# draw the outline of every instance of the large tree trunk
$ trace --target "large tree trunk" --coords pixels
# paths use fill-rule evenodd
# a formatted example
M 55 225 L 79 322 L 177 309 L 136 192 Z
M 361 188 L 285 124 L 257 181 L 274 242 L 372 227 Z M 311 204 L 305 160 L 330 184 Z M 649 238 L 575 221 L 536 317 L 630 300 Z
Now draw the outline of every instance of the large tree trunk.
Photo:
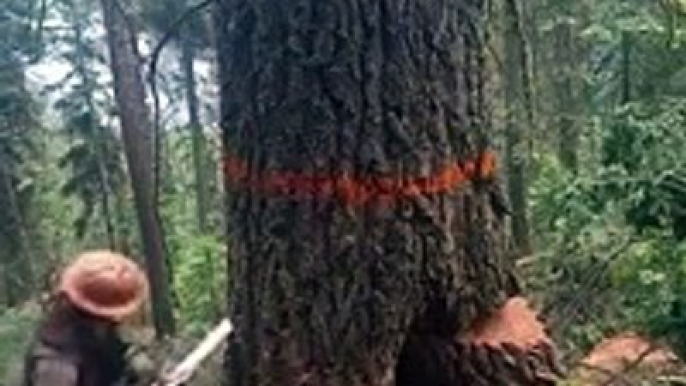
M 105 27 L 107 32 L 110 60 L 114 81 L 115 98 L 118 106 L 126 158 L 130 175 L 148 274 L 151 285 L 151 293 L 155 328 L 160 337 L 174 333 L 174 319 L 164 254 L 163 233 L 156 210 L 153 188 L 153 175 L 150 131 L 151 127 L 148 108 L 145 102 L 145 92 L 140 74 L 134 33 L 127 22 L 121 4 L 114 0 L 101 0 Z
M 311 0 L 220 0 L 217 23 L 224 139 L 231 241 L 231 315 L 238 329 L 227 353 L 230 385 L 349 385 L 547 385 L 543 371 L 530 371 L 527 360 L 508 369 L 508 353 L 499 342 L 491 348 L 482 328 L 508 300 L 519 293 L 504 247 L 503 214 L 488 138 L 491 123 L 485 103 L 482 25 L 483 1 Z M 515 363 L 526 355 L 546 358 L 514 337 Z

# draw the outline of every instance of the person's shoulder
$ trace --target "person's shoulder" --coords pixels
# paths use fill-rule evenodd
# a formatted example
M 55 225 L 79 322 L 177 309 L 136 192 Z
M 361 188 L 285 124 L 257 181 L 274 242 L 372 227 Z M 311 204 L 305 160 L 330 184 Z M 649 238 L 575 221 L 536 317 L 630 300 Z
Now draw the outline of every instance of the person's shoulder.
M 35 339 L 28 347 L 26 367 L 27 384 L 35 386 L 73 386 L 77 384 L 78 376 L 78 360 L 76 355 L 45 342 L 40 339 Z
M 78 365 L 80 361 L 79 353 L 72 349 L 66 346 L 53 345 L 40 339 L 37 339 L 30 345 L 28 355 L 35 361 L 57 361 L 74 365 Z
M 63 356 L 54 356 L 50 357 L 44 357 L 36 362 L 32 376 L 33 385 L 40 386 L 46 386 L 50 385 L 57 386 L 75 386 L 78 382 L 78 369 L 75 364 Z

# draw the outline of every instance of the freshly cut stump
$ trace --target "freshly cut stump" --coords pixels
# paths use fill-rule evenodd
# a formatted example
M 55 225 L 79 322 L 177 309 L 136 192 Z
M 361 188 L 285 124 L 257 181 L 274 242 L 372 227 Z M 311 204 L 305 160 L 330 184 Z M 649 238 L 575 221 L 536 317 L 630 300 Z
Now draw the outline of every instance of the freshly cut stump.
M 560 364 L 544 326 L 522 296 L 508 299 L 506 304 L 486 318 L 479 319 L 469 329 L 454 340 L 448 339 L 438 336 L 412 334 L 406 343 L 397 370 L 397 386 L 416 386 L 425 385 L 446 386 L 467 385 L 471 386 L 518 385 L 554 385 L 561 380 L 565 373 Z

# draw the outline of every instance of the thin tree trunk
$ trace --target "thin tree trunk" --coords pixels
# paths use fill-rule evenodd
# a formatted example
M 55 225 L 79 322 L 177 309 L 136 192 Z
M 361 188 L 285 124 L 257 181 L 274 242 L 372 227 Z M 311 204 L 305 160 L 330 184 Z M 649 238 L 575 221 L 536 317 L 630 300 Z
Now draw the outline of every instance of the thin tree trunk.
M 6 264 L 5 268 L 8 272 L 7 279 L 7 306 L 15 306 L 28 299 L 33 295 L 35 287 L 35 279 L 33 265 L 27 243 L 29 239 L 23 216 L 23 210 L 16 193 L 16 185 L 11 174 L 7 169 L 8 165 L 3 164 L 1 174 L 4 193 L 3 197 L 7 200 L 8 216 L 0 228 L 0 236 L 3 240 L 4 252 Z
M 111 249 L 115 249 L 117 237 L 111 209 L 110 195 L 111 191 L 109 184 L 107 165 L 105 165 L 104 159 L 107 159 L 107 146 L 103 143 L 105 138 L 97 138 L 96 148 L 101 156 L 97 157 L 98 163 L 98 177 L 101 190 L 101 204 L 103 220 L 108 239 L 109 245 Z
M 628 104 L 632 99 L 632 89 L 631 66 L 632 42 L 631 36 L 629 32 L 623 32 L 621 36 L 621 50 L 622 54 L 621 75 L 621 104 Z
M 157 213 L 153 185 L 153 165 L 150 132 L 150 120 L 148 108 L 145 102 L 145 92 L 139 70 L 139 60 L 136 49 L 135 32 L 130 30 L 120 3 L 114 0 L 101 0 L 105 26 L 107 33 L 111 67 L 114 79 L 114 90 L 119 112 L 126 158 L 131 179 L 141 236 L 151 288 L 154 324 L 159 337 L 174 334 L 175 326 L 165 259 L 162 228 Z
M 505 8 L 505 70 L 504 83 L 507 115 L 506 122 L 506 157 L 509 200 L 512 206 L 512 218 L 511 225 L 513 238 L 517 254 L 521 256 L 530 254 L 532 250 L 528 215 L 527 194 L 527 163 L 528 147 L 527 134 L 530 138 L 534 130 L 535 120 L 533 112 L 533 98 L 531 94 L 531 81 L 529 77 L 528 56 L 522 20 L 521 4 L 515 0 L 507 0 Z
M 191 131 L 192 145 L 192 153 L 195 178 L 196 200 L 197 218 L 200 231 L 204 234 L 207 230 L 207 219 L 209 199 L 207 168 L 205 143 L 205 139 L 199 113 L 199 103 L 197 95 L 194 67 L 195 51 L 190 42 L 183 41 L 181 49 L 181 62 L 184 75 L 184 85 L 187 103 L 187 110 L 189 117 L 189 127 Z
M 461 335 L 519 293 L 503 243 L 504 214 L 492 199 L 500 188 L 493 173 L 493 155 L 489 147 L 490 119 L 485 100 L 483 2 L 479 0 L 444 2 L 381 0 L 220 0 L 217 24 L 226 180 L 229 197 L 231 276 L 231 316 L 238 330 L 228 352 L 228 382 L 233 386 L 260 385 L 374 386 L 451 385 L 545 385 L 540 373 L 525 366 L 501 367 L 510 358 L 503 348 L 455 344 L 455 335 Z M 433 368 L 421 366 L 420 359 L 398 361 L 402 358 L 429 358 L 434 352 Z M 416 378 L 407 375 L 415 367 L 424 371 Z M 417 383 L 416 379 L 441 381 Z M 473 372 L 480 362 L 483 371 Z
M 11 307 L 15 306 L 18 302 L 14 293 L 15 289 L 14 281 L 12 276 L 13 274 L 12 270 L 10 269 L 11 265 L 8 258 L 6 256 L 2 256 L 2 264 L 0 264 L 2 268 L 4 291 L 2 294 L 2 304 L 7 307 Z
M 195 54 L 193 43 L 189 41 L 190 31 L 187 31 L 185 35 L 181 37 L 181 63 L 184 76 L 184 82 L 189 120 L 189 127 L 191 131 L 193 164 L 195 179 L 197 220 L 199 230 L 202 235 L 208 235 L 208 205 L 210 204 L 209 179 L 214 174 L 210 173 L 206 149 L 206 142 L 200 117 L 194 66 Z M 214 312 L 219 314 L 218 299 L 214 286 L 215 280 L 214 265 L 211 254 L 206 253 L 205 257 L 207 270 L 207 279 L 210 284 L 210 298 L 214 306 Z
M 99 125 L 97 118 L 98 115 L 92 95 L 94 89 L 93 82 L 86 69 L 86 64 L 80 51 L 81 47 L 84 45 L 83 38 L 83 33 L 82 20 L 78 19 L 79 14 L 74 12 L 75 19 L 72 21 L 75 38 L 75 42 L 78 52 L 76 58 L 76 69 L 86 90 L 84 96 L 89 117 L 89 129 L 91 136 L 91 140 L 89 146 L 96 159 L 98 170 L 98 183 L 100 186 L 100 198 L 103 221 L 110 248 L 114 249 L 116 246 L 116 234 L 111 211 L 110 194 L 111 190 L 108 181 L 108 172 L 106 163 L 108 151 L 107 153 L 106 137 L 100 134 Z M 70 6 L 75 7 L 73 3 Z
M 554 91 L 557 103 L 557 124 L 559 132 L 559 148 L 558 152 L 560 160 L 565 167 L 572 172 L 576 172 L 578 165 L 578 153 L 580 134 L 580 128 L 576 121 L 578 112 L 579 100 L 577 91 L 580 86 L 581 80 L 576 77 L 583 59 L 580 55 L 578 44 L 573 37 L 574 28 L 570 22 L 564 22 L 557 26 L 554 32 L 554 65 L 557 69 L 552 76 Z M 580 7 L 571 2 L 563 6 L 568 20 L 574 17 L 574 9 Z

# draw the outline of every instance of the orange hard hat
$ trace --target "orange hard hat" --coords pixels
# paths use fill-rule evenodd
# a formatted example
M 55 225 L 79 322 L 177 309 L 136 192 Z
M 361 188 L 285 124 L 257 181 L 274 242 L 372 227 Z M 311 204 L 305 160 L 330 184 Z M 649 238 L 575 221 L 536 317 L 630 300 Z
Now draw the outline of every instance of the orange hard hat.
M 91 315 L 118 323 L 137 312 L 147 298 L 149 285 L 145 275 L 135 262 L 122 255 L 111 251 L 100 250 L 86 252 L 78 256 L 62 273 L 58 290 L 77 308 Z

